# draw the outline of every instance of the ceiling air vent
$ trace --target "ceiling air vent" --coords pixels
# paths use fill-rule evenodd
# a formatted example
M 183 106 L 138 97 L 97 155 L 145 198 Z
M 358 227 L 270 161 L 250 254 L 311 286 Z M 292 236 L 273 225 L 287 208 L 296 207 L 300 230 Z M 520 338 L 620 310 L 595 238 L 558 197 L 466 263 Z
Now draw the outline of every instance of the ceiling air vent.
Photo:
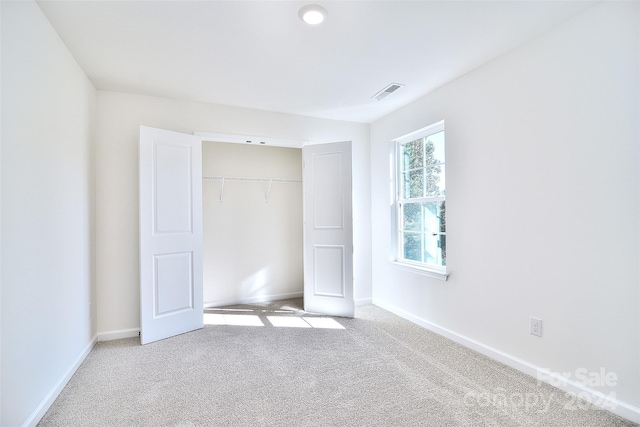
M 372 98 L 374 98 L 380 101 L 390 94 L 392 93 L 404 85 L 396 83 L 391 83 L 373 96 Z

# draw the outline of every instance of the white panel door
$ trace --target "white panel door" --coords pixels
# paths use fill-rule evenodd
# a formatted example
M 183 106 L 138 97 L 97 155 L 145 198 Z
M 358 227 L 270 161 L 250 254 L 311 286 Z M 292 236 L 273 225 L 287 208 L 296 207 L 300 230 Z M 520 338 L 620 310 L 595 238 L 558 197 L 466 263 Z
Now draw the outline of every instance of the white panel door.
M 345 317 L 354 317 L 353 264 L 352 188 L 352 177 L 351 142 L 336 143 L 305 146 L 303 150 L 304 226 L 304 301 L 305 311 Z
M 203 327 L 202 244 L 202 146 L 200 138 L 196 136 L 141 126 L 139 152 L 139 187 L 141 343 L 145 344 Z

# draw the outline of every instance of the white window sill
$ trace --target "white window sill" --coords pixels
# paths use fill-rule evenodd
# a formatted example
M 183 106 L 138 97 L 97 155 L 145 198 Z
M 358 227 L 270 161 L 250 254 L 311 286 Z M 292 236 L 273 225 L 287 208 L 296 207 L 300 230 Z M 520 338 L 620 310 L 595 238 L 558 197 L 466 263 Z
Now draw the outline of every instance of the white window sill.
M 390 261 L 391 265 L 399 269 L 411 272 L 443 281 L 447 281 L 448 276 L 449 274 L 445 272 L 428 268 L 399 262 L 395 261 Z

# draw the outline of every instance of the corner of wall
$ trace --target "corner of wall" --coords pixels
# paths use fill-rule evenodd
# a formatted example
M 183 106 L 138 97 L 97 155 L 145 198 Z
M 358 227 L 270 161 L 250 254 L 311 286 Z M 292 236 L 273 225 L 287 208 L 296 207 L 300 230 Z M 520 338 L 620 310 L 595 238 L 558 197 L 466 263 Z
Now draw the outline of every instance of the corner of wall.
M 2 241 L 0 238 L 0 394 L 2 390 L 3 367 L 2 360 L 2 311 L 2 268 Z M 2 114 L 0 114 L 0 234 L 1 236 L 2 213 L 2 164 L 2 128 L 3 130 L 2 121 Z M 2 44 L 2 4 L 0 1 L 0 47 Z M 2 73 L 0 72 L 0 103 L 1 105 L 2 93 Z M 2 405 L 0 405 L 0 424 L 2 419 Z M 0 55 L 0 70 L 2 69 L 2 55 Z

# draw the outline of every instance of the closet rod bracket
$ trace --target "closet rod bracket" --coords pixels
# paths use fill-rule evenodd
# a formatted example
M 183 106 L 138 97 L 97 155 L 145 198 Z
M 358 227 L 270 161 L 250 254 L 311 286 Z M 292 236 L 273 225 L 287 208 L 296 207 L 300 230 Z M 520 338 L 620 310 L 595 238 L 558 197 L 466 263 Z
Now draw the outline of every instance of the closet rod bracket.
M 219 202 L 221 203 L 223 202 L 224 190 L 225 181 L 225 177 L 222 177 L 221 189 Z
M 265 199 L 265 203 L 268 203 L 269 201 L 270 194 L 272 186 L 273 180 L 274 179 L 270 179 L 269 182 L 269 184 L 267 192 Z

